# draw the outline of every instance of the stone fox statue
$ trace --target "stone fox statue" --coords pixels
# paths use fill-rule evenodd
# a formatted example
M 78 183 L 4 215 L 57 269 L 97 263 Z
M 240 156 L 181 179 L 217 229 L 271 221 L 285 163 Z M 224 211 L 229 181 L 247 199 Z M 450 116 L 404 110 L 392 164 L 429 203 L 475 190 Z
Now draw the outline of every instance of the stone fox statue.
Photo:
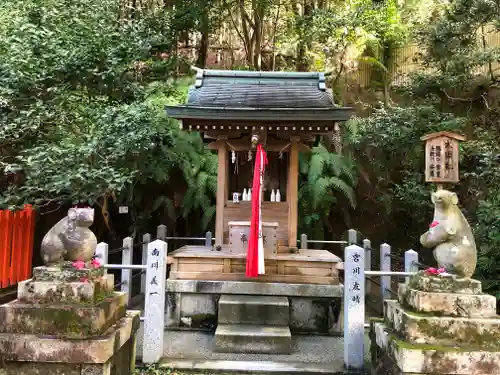
M 459 276 L 468 278 L 472 276 L 475 270 L 477 262 L 477 252 L 475 243 L 471 229 L 465 217 L 458 206 L 458 198 L 455 193 L 445 190 L 439 190 L 432 194 L 432 199 L 435 209 L 433 222 L 428 231 L 420 237 L 420 241 L 423 246 L 429 248 L 434 248 L 433 254 L 439 266 Z
M 42 259 L 46 265 L 54 265 L 59 263 L 64 260 L 69 261 L 75 261 L 80 260 L 85 262 L 91 260 L 97 245 L 97 240 L 95 234 L 88 228 L 92 225 L 94 218 L 94 209 L 90 208 L 70 208 L 67 216 L 54 225 L 44 237 L 42 241 L 41 248 Z

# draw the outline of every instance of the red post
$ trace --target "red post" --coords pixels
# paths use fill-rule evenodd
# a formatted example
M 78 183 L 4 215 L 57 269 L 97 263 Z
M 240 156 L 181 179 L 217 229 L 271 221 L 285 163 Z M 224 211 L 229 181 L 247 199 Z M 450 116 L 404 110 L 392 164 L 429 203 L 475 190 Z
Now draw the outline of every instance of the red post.
M 0 210 L 0 288 L 5 288 L 16 284 L 29 278 L 31 273 L 34 238 L 34 213 L 31 205 L 26 205 L 23 210 L 15 212 L 7 210 Z

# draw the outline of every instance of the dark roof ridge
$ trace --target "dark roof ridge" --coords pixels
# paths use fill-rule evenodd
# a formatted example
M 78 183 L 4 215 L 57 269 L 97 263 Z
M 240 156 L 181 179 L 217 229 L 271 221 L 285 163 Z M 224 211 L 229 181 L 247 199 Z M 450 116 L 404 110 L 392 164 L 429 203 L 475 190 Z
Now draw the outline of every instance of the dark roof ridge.
M 318 89 L 322 91 L 326 91 L 325 72 L 294 72 L 272 71 L 258 71 L 236 70 L 203 69 L 193 66 L 190 69 L 197 71 L 195 87 L 198 88 L 203 86 L 203 80 L 205 77 L 232 78 L 249 78 L 272 79 L 292 79 L 297 81 L 302 79 L 307 80 L 318 80 Z

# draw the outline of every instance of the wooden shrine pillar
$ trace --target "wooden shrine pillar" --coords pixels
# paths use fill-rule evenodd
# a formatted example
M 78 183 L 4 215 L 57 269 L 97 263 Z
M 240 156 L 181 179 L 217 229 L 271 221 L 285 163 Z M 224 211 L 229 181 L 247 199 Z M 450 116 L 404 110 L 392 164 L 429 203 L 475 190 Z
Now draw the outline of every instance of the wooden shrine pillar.
M 224 231 L 224 214 L 227 198 L 228 181 L 227 177 L 228 163 L 228 157 L 226 140 L 219 137 L 217 142 L 218 158 L 217 186 L 216 203 L 216 214 L 215 237 L 215 245 L 223 245 Z
M 287 198 L 289 210 L 288 213 L 288 245 L 290 248 L 297 247 L 297 237 L 298 215 L 298 190 L 299 160 L 299 145 L 300 137 L 291 137 L 290 156 L 289 162 L 288 185 Z

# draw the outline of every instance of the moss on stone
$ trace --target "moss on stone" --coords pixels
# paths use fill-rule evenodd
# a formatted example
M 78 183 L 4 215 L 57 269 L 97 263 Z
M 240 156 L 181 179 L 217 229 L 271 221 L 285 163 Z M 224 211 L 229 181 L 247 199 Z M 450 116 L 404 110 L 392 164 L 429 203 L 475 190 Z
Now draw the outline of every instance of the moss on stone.
M 411 343 L 407 341 L 396 333 L 390 333 L 388 337 L 390 344 L 394 345 L 396 349 L 407 349 L 412 350 L 431 351 L 435 351 L 441 353 L 451 352 L 452 353 L 459 353 L 477 351 L 486 351 L 495 352 L 499 350 L 499 348 L 493 348 L 483 347 L 479 345 L 472 345 L 458 346 L 456 345 L 452 346 L 448 346 L 441 344 L 423 344 Z
M 105 298 L 98 303 L 87 304 L 71 303 L 47 306 L 48 305 L 16 304 L 4 308 L 9 309 L 14 309 L 10 314 L 13 318 L 8 325 L 7 332 L 14 333 L 42 334 L 60 337 L 76 338 L 80 338 L 100 335 L 118 320 L 126 314 L 126 304 L 122 295 L 114 295 Z
M 433 324 L 431 319 L 420 319 L 415 321 L 419 331 L 423 333 L 423 334 L 436 340 L 441 340 L 452 343 L 459 346 L 473 345 L 485 349 L 489 348 L 492 350 L 500 350 L 500 331 L 492 329 L 480 333 L 480 328 L 478 324 L 473 321 L 469 321 L 458 328 L 453 330 L 451 326 L 456 322 L 448 320 L 445 324 L 444 320 Z
M 20 333 L 25 332 L 42 333 L 50 335 L 61 336 L 81 337 L 93 334 L 92 329 L 91 317 L 85 318 L 69 307 L 63 307 L 56 309 L 53 308 L 49 309 L 43 307 L 26 308 L 20 311 L 20 317 L 17 321 L 16 330 Z
M 459 278 L 455 276 L 449 277 L 444 277 L 425 274 L 425 270 L 420 272 L 410 277 L 408 284 L 410 288 L 426 292 L 443 292 L 465 294 L 482 294 L 481 287 L 481 283 L 477 280 L 466 278 Z

